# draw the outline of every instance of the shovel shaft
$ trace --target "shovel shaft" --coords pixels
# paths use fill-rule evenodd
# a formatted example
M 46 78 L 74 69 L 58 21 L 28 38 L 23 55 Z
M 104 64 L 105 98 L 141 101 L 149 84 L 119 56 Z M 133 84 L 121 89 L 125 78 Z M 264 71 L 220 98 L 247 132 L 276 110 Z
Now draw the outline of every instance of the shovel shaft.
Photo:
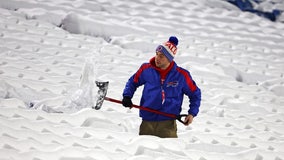
M 182 118 L 188 116 L 185 114 L 179 115 L 171 114 L 159 111 L 149 108 L 141 106 L 140 106 L 133 104 L 132 107 L 137 108 L 141 110 L 143 110 L 147 111 L 161 115 L 175 119 L 176 119 L 180 122 L 184 124 L 188 123 L 186 121 L 185 123 L 182 119 Z M 108 101 L 117 103 L 122 104 L 122 101 L 115 99 L 107 97 L 103 98 Z
M 158 114 L 172 118 L 177 119 L 177 116 L 176 115 L 163 112 L 159 111 L 149 108 L 141 106 L 140 106 L 133 104 L 132 107 L 137 108 L 141 110 L 143 110 Z M 122 104 L 122 101 L 107 97 L 105 97 L 105 100 L 117 103 Z

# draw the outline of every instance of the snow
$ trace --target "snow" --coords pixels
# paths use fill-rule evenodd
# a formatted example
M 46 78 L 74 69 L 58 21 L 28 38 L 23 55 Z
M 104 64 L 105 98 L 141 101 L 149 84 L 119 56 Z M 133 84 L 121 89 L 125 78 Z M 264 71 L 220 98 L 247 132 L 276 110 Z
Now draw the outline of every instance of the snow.
M 284 24 L 280 22 L 273 22 L 253 14 L 239 11 L 236 7 L 223 1 L 212 0 L 162 1 L 138 0 L 110 1 L 104 0 L 88 1 L 78 0 L 74 1 L 60 0 L 56 1 L 46 0 L 0 0 L 0 137 L 0 159 L 61 160 L 81 159 L 98 160 L 120 159 L 135 160 L 170 160 L 174 159 L 185 160 L 284 160 L 284 39 Z M 202 92 L 202 103 L 199 114 L 189 127 L 178 122 L 178 139 L 163 139 L 151 136 L 138 136 L 140 121 L 137 109 L 127 109 L 118 104 L 106 101 L 100 110 L 91 109 L 95 102 L 98 88 L 94 85 L 95 80 L 110 82 L 107 95 L 120 100 L 126 81 L 141 65 L 155 55 L 154 51 L 157 45 L 165 41 L 170 35 L 176 35 L 179 39 L 178 53 L 175 58 L 177 64 L 189 70 Z M 139 88 L 132 101 L 138 105 L 142 88 Z M 188 101 L 185 97 L 182 114 L 187 112 Z M 263 8 L 275 8 L 272 6 L 259 6 Z M 282 8 L 283 4 L 276 3 Z

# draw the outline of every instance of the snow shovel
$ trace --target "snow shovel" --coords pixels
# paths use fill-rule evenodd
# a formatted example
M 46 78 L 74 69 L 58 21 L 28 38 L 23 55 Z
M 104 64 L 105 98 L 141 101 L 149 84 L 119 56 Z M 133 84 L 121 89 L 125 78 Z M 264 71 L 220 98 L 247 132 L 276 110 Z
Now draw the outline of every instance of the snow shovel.
M 96 84 L 99 88 L 98 92 L 96 105 L 93 107 L 91 108 L 98 110 L 100 109 L 102 105 L 104 100 L 105 100 L 116 103 L 122 104 L 122 101 L 111 98 L 110 98 L 106 96 L 109 82 L 100 82 L 96 81 Z M 133 104 L 132 107 L 147 111 L 161 115 L 175 119 L 184 124 L 186 123 L 182 120 L 182 118 L 187 116 L 187 114 L 183 114 L 179 115 L 171 114 L 163 112 L 149 108 L 141 106 L 140 106 Z

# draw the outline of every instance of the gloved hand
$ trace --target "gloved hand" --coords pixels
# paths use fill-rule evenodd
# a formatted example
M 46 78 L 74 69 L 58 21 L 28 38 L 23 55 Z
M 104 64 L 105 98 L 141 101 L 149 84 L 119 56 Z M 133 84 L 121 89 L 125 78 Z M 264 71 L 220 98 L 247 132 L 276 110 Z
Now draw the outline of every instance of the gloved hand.
M 125 107 L 133 108 L 132 107 L 133 104 L 131 98 L 127 96 L 125 96 L 124 98 L 123 96 L 122 105 Z

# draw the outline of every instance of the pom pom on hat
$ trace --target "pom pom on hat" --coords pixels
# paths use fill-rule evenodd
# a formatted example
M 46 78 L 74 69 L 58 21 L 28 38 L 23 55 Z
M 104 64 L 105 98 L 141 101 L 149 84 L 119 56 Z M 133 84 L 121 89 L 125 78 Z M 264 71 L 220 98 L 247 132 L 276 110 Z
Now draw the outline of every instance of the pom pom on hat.
M 160 45 L 156 48 L 156 52 L 161 52 L 168 58 L 170 62 L 173 60 L 175 55 L 177 51 L 178 40 L 177 37 L 173 36 L 171 36 L 168 41 Z
M 174 43 L 176 47 L 178 45 L 178 41 L 177 37 L 173 36 L 172 36 L 169 38 L 169 42 L 173 43 L 173 45 Z

